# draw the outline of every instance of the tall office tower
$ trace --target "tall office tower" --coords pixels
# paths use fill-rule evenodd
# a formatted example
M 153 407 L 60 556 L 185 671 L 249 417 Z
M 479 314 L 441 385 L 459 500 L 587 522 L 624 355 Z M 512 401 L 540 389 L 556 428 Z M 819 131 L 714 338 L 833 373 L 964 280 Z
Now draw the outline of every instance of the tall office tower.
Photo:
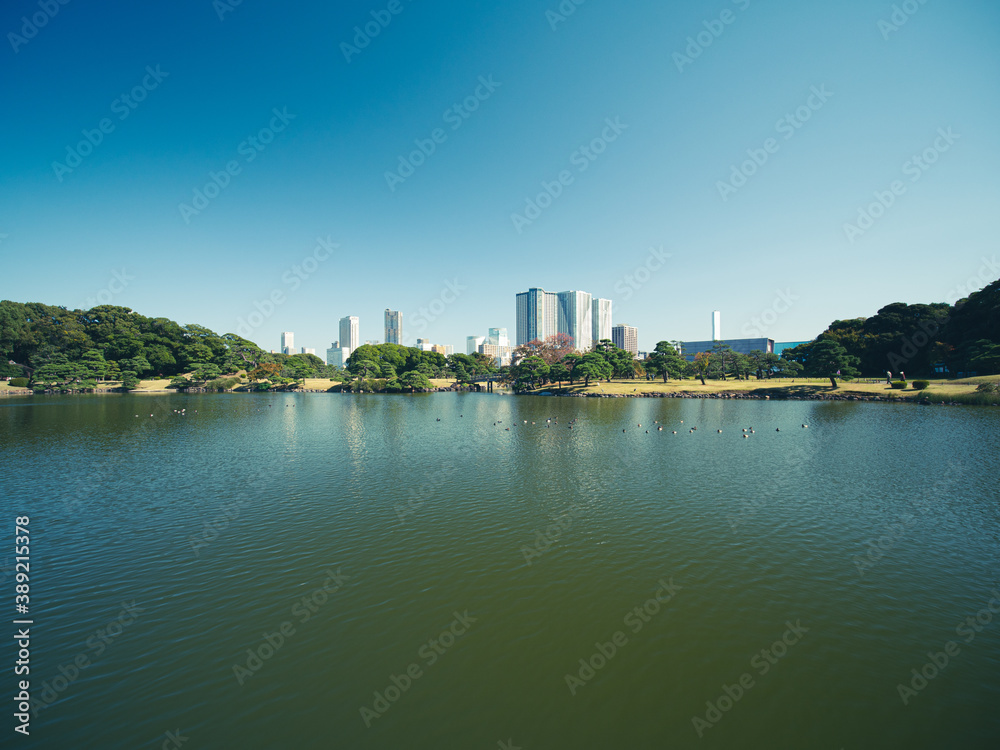
M 590 293 L 579 291 L 567 291 L 558 293 L 558 312 L 557 331 L 572 337 L 574 348 L 579 351 L 590 351 L 593 342 L 592 297 Z
M 612 335 L 612 301 L 608 299 L 596 298 L 592 300 L 592 337 L 594 344 L 604 339 L 610 340 Z
M 712 341 L 718 341 L 722 340 L 721 333 L 721 311 L 713 311 L 712 316 Z
M 622 324 L 613 327 L 612 332 L 612 341 L 615 346 L 621 349 L 629 351 L 634 355 L 638 356 L 638 343 L 637 328 Z
M 479 346 L 485 342 L 485 337 L 479 336 L 467 336 L 467 349 L 466 354 L 470 355 L 478 351 Z
M 557 333 L 558 313 L 559 304 L 558 295 L 538 288 L 531 288 L 527 292 L 517 293 L 516 298 L 516 345 L 520 346 L 536 339 L 543 340 Z
M 316 352 L 315 348 L 308 348 L 302 347 L 300 353 L 303 354 L 310 354 L 315 356 Z
M 486 343 L 497 346 L 506 347 L 510 345 L 509 342 L 508 332 L 506 328 L 490 328 Z
M 341 319 L 339 323 L 339 328 L 340 344 L 343 348 L 347 348 L 352 352 L 358 347 L 360 342 L 359 333 L 359 317 L 353 316 L 348 316 Z
M 400 344 L 402 339 L 402 324 L 403 314 L 397 311 L 393 311 L 387 308 L 384 313 L 385 343 L 394 344 Z
M 294 332 L 283 332 L 281 335 L 281 352 L 290 355 L 295 353 L 294 340 Z

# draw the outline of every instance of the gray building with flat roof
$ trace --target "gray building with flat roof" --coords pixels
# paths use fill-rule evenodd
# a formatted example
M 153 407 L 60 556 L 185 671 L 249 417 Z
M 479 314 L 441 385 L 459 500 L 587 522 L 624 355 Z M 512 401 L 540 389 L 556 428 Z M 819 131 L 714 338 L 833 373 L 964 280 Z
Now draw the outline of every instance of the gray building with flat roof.
M 735 353 L 746 354 L 756 350 L 766 353 L 774 353 L 774 340 L 766 338 L 753 338 L 751 339 L 736 339 L 712 341 L 682 342 L 682 348 L 681 353 L 683 357 L 690 361 L 694 360 L 695 355 L 701 352 L 710 352 L 716 344 L 727 344 Z

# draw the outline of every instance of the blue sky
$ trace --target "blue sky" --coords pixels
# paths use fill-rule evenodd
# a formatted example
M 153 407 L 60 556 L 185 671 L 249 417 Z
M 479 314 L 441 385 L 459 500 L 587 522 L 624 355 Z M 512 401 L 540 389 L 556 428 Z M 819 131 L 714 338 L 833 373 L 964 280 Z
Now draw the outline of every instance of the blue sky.
M 662 339 L 708 339 L 711 310 L 722 310 L 724 337 L 763 334 L 780 341 L 810 339 L 835 319 L 870 315 L 887 302 L 953 301 L 962 288 L 994 280 L 1000 222 L 1000 6 L 988 0 L 810 3 L 729 0 L 678 4 L 592 0 L 435 3 L 428 0 L 273 4 L 254 1 L 50 3 L 15 0 L 0 12 L 3 124 L 0 146 L 0 298 L 77 307 L 108 301 L 151 315 L 242 333 L 269 350 L 278 347 L 280 331 L 295 331 L 297 345 L 325 349 L 336 337 L 339 317 L 360 315 L 362 339 L 381 339 L 384 308 L 404 311 L 404 334 L 464 348 L 465 337 L 499 325 L 514 329 L 514 294 L 535 285 L 554 291 L 579 288 L 615 301 L 615 321 L 638 326 L 642 350 Z

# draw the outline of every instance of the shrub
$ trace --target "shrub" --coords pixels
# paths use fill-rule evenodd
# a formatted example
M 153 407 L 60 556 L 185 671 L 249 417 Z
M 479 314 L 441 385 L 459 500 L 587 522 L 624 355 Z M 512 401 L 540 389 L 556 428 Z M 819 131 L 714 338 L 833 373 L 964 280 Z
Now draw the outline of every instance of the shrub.
M 912 387 L 916 390 L 923 390 L 927 388 L 930 384 L 930 382 L 926 380 L 916 380 L 912 382 Z
M 976 392 L 980 393 L 992 394 L 995 393 L 1000 393 L 1000 382 L 995 383 L 983 383 L 977 386 Z
M 26 388 L 29 382 L 27 378 L 23 377 L 18 377 L 10 380 L 9 383 L 11 387 L 20 388 Z
M 223 391 L 231 389 L 240 383 L 239 378 L 233 377 L 226 378 L 219 378 L 208 381 L 203 387 L 207 390 Z
M 892 389 L 901 390 L 905 389 L 908 385 L 907 381 L 899 380 L 896 381 L 892 381 L 890 385 Z

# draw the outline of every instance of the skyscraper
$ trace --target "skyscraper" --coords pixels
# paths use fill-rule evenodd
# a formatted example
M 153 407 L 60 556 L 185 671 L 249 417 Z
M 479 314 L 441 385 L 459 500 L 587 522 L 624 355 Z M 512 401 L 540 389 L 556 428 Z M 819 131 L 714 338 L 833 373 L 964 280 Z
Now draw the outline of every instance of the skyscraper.
M 592 300 L 592 326 L 593 330 L 592 337 L 594 344 L 604 339 L 610 340 L 612 336 L 612 301 L 608 299 L 596 298 Z
M 579 351 L 587 351 L 591 349 L 593 341 L 592 297 L 590 293 L 579 291 L 566 291 L 558 293 L 558 307 L 557 332 L 566 334 L 572 338 L 574 347 Z
M 479 346 L 483 344 L 486 340 L 486 338 L 481 336 L 467 336 L 466 354 L 470 355 L 478 351 Z
M 719 341 L 722 339 L 721 334 L 721 311 L 713 311 L 712 316 L 712 341 Z
M 356 349 L 360 345 L 359 328 L 359 318 L 355 316 L 348 316 L 340 319 L 339 326 L 340 346 L 349 349 L 348 355 Z
M 510 346 L 509 341 L 508 332 L 506 328 L 490 328 L 488 337 L 487 338 L 487 343 L 497 346 L 506 347 Z
M 518 346 L 525 344 L 536 339 L 543 340 L 557 333 L 558 309 L 558 296 L 539 288 L 531 288 L 527 292 L 517 293 L 516 298 L 516 342 Z
M 634 355 L 638 355 L 638 345 L 637 328 L 622 324 L 613 327 L 612 332 L 612 341 L 614 345 L 621 349 L 629 351 Z
M 396 344 L 400 344 L 402 339 L 402 326 L 403 314 L 397 311 L 393 311 L 387 308 L 384 313 L 385 343 Z
M 294 332 L 283 332 L 281 335 L 281 352 L 285 354 L 295 354 L 294 339 Z

